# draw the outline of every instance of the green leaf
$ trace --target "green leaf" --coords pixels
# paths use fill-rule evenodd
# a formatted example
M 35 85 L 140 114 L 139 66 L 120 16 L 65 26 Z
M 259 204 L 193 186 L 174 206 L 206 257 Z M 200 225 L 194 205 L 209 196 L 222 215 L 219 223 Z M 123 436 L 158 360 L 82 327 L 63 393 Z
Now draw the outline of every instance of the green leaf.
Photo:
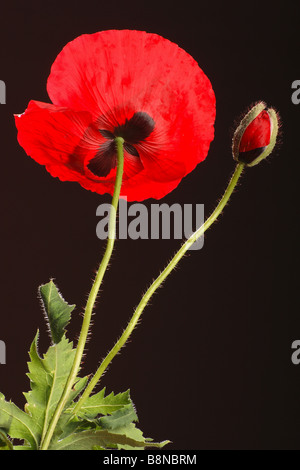
M 70 407 L 66 408 L 59 421 L 55 432 L 53 436 L 53 445 L 59 441 L 59 440 L 67 438 L 69 435 L 87 430 L 91 430 L 95 431 L 99 426 L 100 420 L 96 419 L 99 414 L 106 415 L 112 412 L 112 421 L 107 423 L 103 422 L 103 429 L 106 426 L 112 428 L 115 426 L 130 422 L 137 417 L 130 399 L 129 391 L 115 395 L 113 392 L 105 398 L 105 388 L 98 393 L 88 398 L 84 405 L 76 416 L 71 413 L 76 403 L 69 403 Z M 87 382 L 87 378 L 83 378 L 75 386 L 78 395 L 80 387 L 82 389 Z M 120 416 L 114 416 L 114 412 L 118 412 L 124 410 Z
M 131 423 L 137 420 L 137 415 L 134 408 L 132 404 L 123 406 L 120 410 L 115 411 L 111 416 L 105 416 L 99 419 L 99 423 L 102 428 L 114 431 L 118 428 L 125 427 Z
M 71 317 L 71 313 L 75 306 L 68 305 L 64 300 L 53 282 L 40 286 L 40 294 L 49 323 L 49 327 L 53 343 L 44 355 L 40 356 L 38 352 L 38 331 L 31 345 L 29 354 L 30 358 L 28 365 L 31 390 L 24 394 L 27 401 L 24 412 L 11 402 L 7 402 L 0 393 L 0 450 L 38 450 L 45 436 L 56 408 L 61 397 L 70 373 L 76 352 L 72 343 L 68 341 L 65 335 L 65 329 Z M 86 386 L 88 377 L 78 378 L 71 391 L 64 409 L 59 419 L 48 450 L 144 449 L 150 447 L 162 448 L 168 441 L 154 444 L 151 439 L 144 438 L 142 433 L 134 424 L 138 419 L 134 406 L 130 398 L 129 390 L 124 393 L 105 395 L 105 389 L 87 399 L 77 415 L 71 414 L 78 396 Z M 24 441 L 22 445 L 13 445 L 10 439 L 20 439 Z
M 5 401 L 3 394 L 0 394 L 0 429 L 12 438 L 23 439 L 26 443 L 30 444 L 31 449 L 35 451 L 38 447 L 39 441 L 39 434 L 40 430 L 39 427 L 29 415 L 18 408 L 14 403 Z
M 147 447 L 161 448 L 171 442 L 167 440 L 160 443 L 154 443 L 150 438 L 144 438 L 143 433 L 140 429 L 138 429 L 134 423 L 127 424 L 129 425 L 113 430 L 115 434 L 126 435 L 130 440 L 135 442 L 135 444 L 129 443 L 131 444 L 125 443 L 119 443 L 117 447 L 120 450 L 137 450 L 141 448 L 149 448 Z
M 5 433 L 0 431 L 0 450 L 13 450 L 13 446 L 11 442 L 8 438 Z
M 123 408 L 124 406 L 131 405 L 130 392 L 129 390 L 123 393 L 120 393 L 116 395 L 112 392 L 107 396 L 105 398 L 105 388 L 99 392 L 91 396 L 85 401 L 78 414 L 78 416 L 88 419 L 93 419 L 100 415 L 107 415 L 119 410 Z
M 51 336 L 54 343 L 59 343 L 65 333 L 65 329 L 71 318 L 71 313 L 74 309 L 76 305 L 70 305 L 65 301 L 55 285 L 52 280 L 46 284 L 39 287 L 39 291 L 40 295 L 44 308 L 46 316 L 48 320 Z
M 132 449 L 138 448 L 139 449 L 143 449 L 147 447 L 156 447 L 160 448 L 167 443 L 151 443 L 144 439 L 141 441 L 130 437 L 125 434 L 112 433 L 107 430 L 96 429 L 98 430 L 87 430 L 79 432 L 75 432 L 66 438 L 59 441 L 53 444 L 48 448 L 51 450 L 93 450 L 96 448 L 107 449 L 124 448 L 126 447 Z
M 31 382 L 31 391 L 24 394 L 27 400 L 26 411 L 34 421 L 39 430 L 39 442 L 44 436 L 62 393 L 71 369 L 75 353 L 71 343 L 64 336 L 60 342 L 51 346 L 42 359 L 37 352 L 37 345 L 38 333 L 31 346 L 30 353 L 31 360 L 28 364 L 29 371 L 28 376 Z M 79 382 L 80 387 L 74 388 L 73 393 L 73 397 L 77 395 L 82 387 L 84 379 Z
M 125 392 L 116 395 L 112 393 L 105 397 L 105 387 L 104 389 L 88 398 L 76 416 L 69 415 L 69 420 L 66 421 L 66 426 L 62 423 L 63 432 L 59 436 L 55 435 L 51 443 L 51 449 L 56 450 L 92 450 L 115 449 L 129 449 L 133 450 L 144 449 L 149 447 L 160 448 L 167 444 L 170 441 L 165 441 L 161 443 L 155 443 L 150 439 L 144 438 L 142 431 L 137 428 L 133 422 L 138 420 L 134 406 L 130 398 L 129 390 Z M 66 418 L 74 406 L 74 403 L 69 407 L 62 416 L 62 420 L 66 420 Z M 99 414 L 104 416 L 99 418 Z

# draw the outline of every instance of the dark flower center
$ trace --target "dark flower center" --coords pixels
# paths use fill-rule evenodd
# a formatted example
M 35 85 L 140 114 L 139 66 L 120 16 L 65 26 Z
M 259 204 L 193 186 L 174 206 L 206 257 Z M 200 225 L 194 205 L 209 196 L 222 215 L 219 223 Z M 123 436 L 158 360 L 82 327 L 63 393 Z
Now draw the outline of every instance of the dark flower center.
M 124 140 L 124 150 L 131 155 L 139 158 L 139 154 L 135 145 L 143 142 L 151 134 L 155 127 L 155 123 L 151 116 L 144 112 L 136 112 L 130 120 L 126 119 L 125 123 L 117 126 L 111 131 L 104 129 L 99 129 L 100 134 L 108 140 L 101 145 L 95 157 L 87 165 L 90 171 L 97 176 L 101 177 L 105 177 L 110 173 L 111 169 L 116 167 L 117 159 L 115 137 L 122 137 Z

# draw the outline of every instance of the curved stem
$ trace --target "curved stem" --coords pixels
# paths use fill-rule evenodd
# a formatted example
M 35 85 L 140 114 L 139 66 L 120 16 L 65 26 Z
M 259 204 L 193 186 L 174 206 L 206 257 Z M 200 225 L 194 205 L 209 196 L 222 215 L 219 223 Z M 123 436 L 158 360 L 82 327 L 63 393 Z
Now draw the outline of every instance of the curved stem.
M 125 344 L 137 324 L 144 309 L 152 296 L 157 289 L 172 271 L 187 251 L 204 233 L 214 222 L 222 212 L 235 188 L 244 168 L 244 164 L 238 163 L 236 168 L 223 196 L 216 208 L 212 214 L 197 231 L 192 234 L 185 242 L 166 267 L 151 285 L 148 289 L 138 305 L 127 327 L 117 342 L 104 359 L 95 374 L 92 378 L 73 410 L 76 415 L 96 385 L 112 360 L 118 353 Z
M 55 411 L 44 438 L 39 449 L 44 450 L 48 449 L 54 431 L 60 416 L 64 409 L 73 386 L 76 380 L 80 367 L 84 350 L 86 343 L 91 321 L 92 314 L 95 302 L 105 273 L 112 253 L 115 239 L 116 219 L 118 204 L 122 182 L 124 163 L 124 152 L 123 148 L 124 140 L 121 136 L 115 139 L 118 159 L 116 178 L 109 219 L 109 227 L 107 244 L 105 252 L 97 273 L 88 298 L 85 310 L 80 334 L 77 346 L 73 365 L 71 370 L 62 395 Z

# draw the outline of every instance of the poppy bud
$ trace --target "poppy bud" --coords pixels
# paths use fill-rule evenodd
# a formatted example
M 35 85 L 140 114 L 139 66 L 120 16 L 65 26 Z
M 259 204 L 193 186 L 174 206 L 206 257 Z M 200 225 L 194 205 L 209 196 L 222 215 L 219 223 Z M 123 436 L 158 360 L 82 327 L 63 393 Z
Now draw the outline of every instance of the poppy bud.
M 259 102 L 247 113 L 241 121 L 234 134 L 232 145 L 232 150 L 234 159 L 239 162 L 251 167 L 257 164 L 271 153 L 275 145 L 278 132 L 278 117 L 273 108 L 267 108 L 265 102 Z

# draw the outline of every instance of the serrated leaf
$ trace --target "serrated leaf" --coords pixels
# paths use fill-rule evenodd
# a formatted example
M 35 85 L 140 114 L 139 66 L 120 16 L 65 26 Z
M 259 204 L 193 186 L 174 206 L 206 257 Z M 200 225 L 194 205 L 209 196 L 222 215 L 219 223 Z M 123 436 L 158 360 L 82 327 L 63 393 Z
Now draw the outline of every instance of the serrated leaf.
M 115 395 L 112 391 L 109 395 L 105 396 L 105 388 L 99 392 L 91 396 L 85 401 L 83 405 L 80 409 L 77 416 L 88 419 L 93 419 L 100 415 L 107 415 L 119 410 L 126 406 L 131 404 L 130 391 L 128 390 L 125 392 Z
M 124 448 L 126 447 L 132 449 L 143 449 L 147 447 L 156 447 L 161 448 L 166 443 L 151 443 L 144 439 L 142 441 L 138 441 L 124 434 L 113 433 L 106 430 L 97 429 L 99 430 L 88 430 L 74 433 L 66 438 L 59 441 L 49 447 L 50 450 L 93 450 L 96 448 L 107 449 Z
M 137 415 L 134 408 L 132 404 L 130 404 L 122 407 L 121 409 L 114 412 L 109 416 L 105 416 L 99 419 L 99 424 L 103 429 L 107 429 L 113 431 L 119 428 L 125 427 L 131 423 L 137 420 Z
M 38 333 L 31 346 L 30 353 L 31 360 L 28 364 L 29 371 L 28 376 L 31 382 L 31 391 L 24 393 L 27 400 L 26 411 L 34 421 L 39 430 L 39 442 L 44 436 L 62 393 L 71 369 L 75 353 L 71 343 L 64 336 L 60 342 L 51 346 L 41 359 L 38 353 L 37 346 Z M 73 392 L 75 395 L 79 393 L 75 386 Z
M 136 415 L 129 394 L 129 390 L 123 393 L 120 393 L 116 395 L 112 392 L 107 396 L 105 396 L 105 388 L 96 394 L 88 398 L 76 416 L 72 416 L 71 413 L 75 403 L 69 403 L 70 407 L 65 410 L 58 423 L 57 429 L 53 437 L 53 442 L 56 442 L 60 439 L 66 438 L 71 434 L 77 432 L 88 429 L 93 430 L 97 428 L 99 420 L 96 419 L 97 416 L 111 414 L 124 408 L 125 407 L 126 410 L 126 419 L 124 415 L 122 422 L 128 422 L 129 419 L 136 419 Z M 87 378 L 83 378 L 74 386 L 78 389 L 86 384 Z M 113 421 L 110 426 L 113 427 Z M 130 409 L 126 409 L 128 407 L 129 405 Z
M 131 423 L 126 426 L 115 429 L 114 432 L 116 434 L 126 435 L 126 436 L 137 444 L 139 444 L 134 446 L 133 444 L 128 445 L 127 443 L 119 443 L 117 447 L 120 450 L 137 450 L 141 449 L 141 444 L 143 444 L 142 448 L 154 447 L 155 448 L 161 448 L 171 442 L 167 440 L 160 443 L 154 443 L 152 439 L 144 438 L 143 433 L 134 423 Z
M 6 401 L 3 394 L 0 394 L 0 429 L 4 431 L 8 435 L 12 438 L 21 439 L 30 444 L 31 450 L 37 450 L 39 442 L 39 428 L 34 421 L 29 415 L 18 408 L 14 403 Z
M 65 333 L 65 329 L 71 318 L 71 313 L 74 309 L 76 305 L 70 305 L 65 301 L 52 280 L 46 284 L 39 287 L 39 291 L 40 295 L 45 311 L 46 316 L 48 320 L 49 326 L 50 331 L 52 339 L 55 344 L 59 343 Z
M 129 396 L 129 391 L 117 395 L 111 394 L 106 397 L 104 396 L 105 388 L 97 394 L 97 408 L 93 408 L 90 412 L 89 418 L 83 418 L 78 416 L 73 416 L 68 423 L 64 430 L 64 434 L 59 436 L 56 440 L 51 442 L 51 449 L 64 450 L 100 450 L 109 449 L 132 450 L 139 450 L 151 447 L 157 448 L 161 448 L 171 441 L 166 441 L 159 443 L 155 443 L 152 439 L 144 438 L 142 431 L 132 422 L 137 420 L 137 415 Z M 94 416 L 100 409 L 99 405 L 103 403 L 110 406 L 121 407 L 108 415 L 106 406 L 104 409 L 107 414 L 99 419 L 95 419 Z M 67 416 L 67 412 L 63 415 Z M 95 405 L 96 401 L 92 404 Z

